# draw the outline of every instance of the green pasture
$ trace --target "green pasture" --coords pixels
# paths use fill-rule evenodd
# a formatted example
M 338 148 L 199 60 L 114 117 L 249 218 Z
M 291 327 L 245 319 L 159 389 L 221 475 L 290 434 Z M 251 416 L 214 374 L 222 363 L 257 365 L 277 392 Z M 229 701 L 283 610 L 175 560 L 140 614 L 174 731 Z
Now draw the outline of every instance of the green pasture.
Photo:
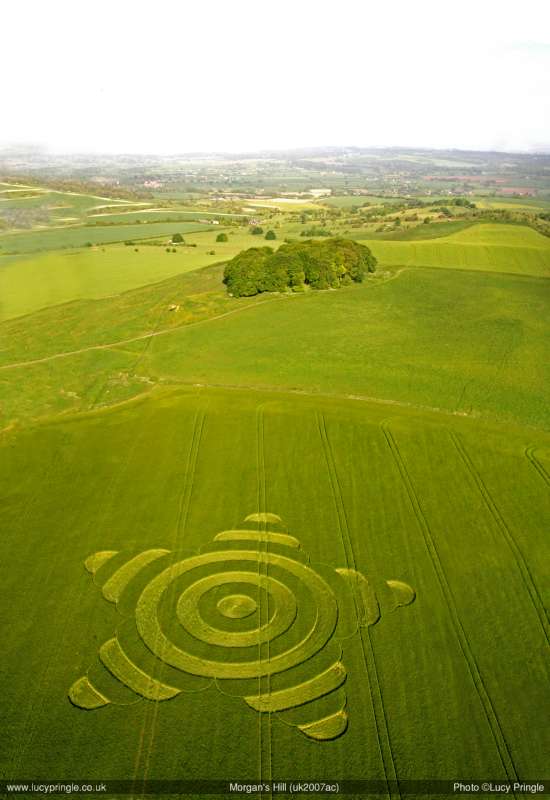
M 47 208 L 58 204 L 65 206 L 65 210 L 72 210 L 74 206 L 57 197 L 54 193 L 45 191 L 28 196 L 26 196 L 26 190 L 21 190 L 21 192 L 15 192 L 7 191 L 0 194 L 0 213 L 10 209 L 36 209 Z
M 282 776 L 306 779 L 368 778 L 385 780 L 490 775 L 492 780 L 534 780 L 544 775 L 550 743 L 547 721 L 549 577 L 547 535 L 550 438 L 541 432 L 505 430 L 473 420 L 365 403 L 270 393 L 193 388 L 155 391 L 145 400 L 4 432 L 0 439 L 1 559 L 6 566 L 0 592 L 10 623 L 3 634 L 1 775 L 8 780 L 54 775 L 57 781 L 84 775 L 89 780 L 131 779 L 138 797 L 144 779 L 218 778 L 269 782 Z M 279 515 L 262 523 L 242 522 L 259 511 Z M 189 340 L 179 348 L 202 358 L 201 350 Z M 285 331 L 281 318 L 262 327 Z M 161 647 L 156 636 L 158 618 L 165 640 Z
M 231 298 L 224 289 L 220 288 L 223 276 L 223 264 L 189 271 L 156 283 L 99 299 L 78 300 L 48 307 L 38 312 L 8 320 L 0 325 L 0 366 L 24 360 L 48 357 L 56 354 L 119 341 L 157 331 L 166 331 L 227 313 L 240 313 L 241 308 L 250 306 L 251 302 L 264 302 L 267 298 Z
M 205 227 L 192 222 L 163 222 L 150 224 L 146 227 L 139 225 L 121 225 L 98 227 L 75 226 L 63 227 L 13 233 L 6 233 L 0 234 L 0 245 L 3 253 L 28 253 L 83 247 L 89 242 L 94 245 L 98 245 L 142 238 L 153 238 L 157 236 L 167 236 L 178 231 L 185 234 L 192 231 L 203 230 Z
M 550 207 L 550 202 L 547 198 L 541 197 L 504 197 L 506 196 L 492 197 L 483 196 L 479 198 L 473 198 L 480 208 L 499 208 L 515 210 L 522 210 L 531 211 L 546 210 Z
M 168 253 L 165 246 L 140 246 L 138 241 L 135 246 L 116 245 L 104 248 L 94 248 L 45 254 L 28 259 L 23 257 L 15 258 L 4 267 L 0 266 L 0 320 L 31 313 L 42 308 L 58 305 L 79 299 L 97 299 L 124 292 L 142 285 L 159 282 L 169 277 L 187 272 L 215 260 L 212 256 L 205 257 L 204 252 L 181 246 Z
M 375 240 L 405 241 L 418 240 L 428 240 L 446 237 L 471 227 L 474 223 L 467 220 L 437 221 L 432 218 L 432 221 L 427 224 L 423 224 L 416 223 L 409 226 L 405 226 L 377 233 L 376 229 L 368 229 L 365 233 L 361 232 L 357 234 L 357 238 L 371 238 Z
M 285 388 L 341 394 L 351 394 L 438 408 L 455 413 L 471 413 L 547 427 L 550 422 L 548 399 L 550 330 L 547 313 L 547 285 L 545 279 L 525 278 L 445 271 L 408 271 L 382 284 L 369 283 L 332 292 L 310 292 L 303 296 L 282 296 L 229 317 L 152 339 L 139 365 L 144 374 L 190 382 Z M 126 346 L 133 352 L 142 352 L 143 342 Z
M 490 224 L 485 223 L 472 226 L 458 232 L 452 237 L 453 241 L 470 244 L 478 244 L 498 246 L 523 247 L 533 247 L 545 249 L 550 249 L 550 239 L 544 236 L 531 228 L 522 225 Z
M 138 208 L 118 213 L 100 209 L 96 212 L 88 216 L 88 223 L 105 224 L 131 224 L 135 223 L 137 218 L 143 224 L 168 219 L 176 221 L 196 221 L 200 219 L 215 219 L 232 218 L 239 219 L 246 215 L 244 215 L 208 212 L 200 210 L 190 210 L 171 208 L 160 208 L 154 209 Z
M 427 241 L 384 241 L 378 240 L 366 241 L 381 264 L 426 267 L 435 267 L 504 272 L 527 275 L 550 276 L 550 240 L 533 230 L 524 226 L 483 224 L 471 226 L 449 236 Z
M 402 203 L 403 199 L 399 198 L 384 197 L 375 195 L 334 195 L 320 198 L 317 202 L 323 205 L 327 205 L 345 210 L 355 206 L 359 207 L 366 203 L 371 205 L 394 204 Z
M 133 239 L 134 245 L 126 246 L 122 244 L 40 254 L 29 257 L 0 257 L 0 320 L 8 319 L 47 307 L 81 299 L 97 299 L 122 292 L 229 259 L 245 248 L 265 244 L 263 237 L 252 236 L 248 229 L 228 230 L 228 242 L 215 242 L 220 231 L 217 226 L 199 234 L 192 232 L 205 229 L 190 222 L 160 226 L 165 235 L 155 244 Z M 106 231 L 118 239 L 123 231 L 135 235 L 148 236 L 151 228 L 160 228 L 155 223 L 147 226 L 119 227 L 86 230 L 91 239 Z M 175 253 L 166 251 L 172 232 L 183 232 L 187 245 L 177 245 Z M 269 243 L 276 248 L 283 240 L 279 239 Z
M 86 221 L 88 225 L 98 226 L 105 225 L 127 225 L 142 224 L 143 226 L 160 221 L 183 222 L 196 221 L 201 215 L 196 212 L 184 212 L 174 209 L 168 209 L 152 210 L 142 209 L 129 211 L 122 213 L 105 213 L 101 212 L 88 216 Z
M 550 331 L 547 321 L 547 279 L 469 271 L 409 269 L 386 272 L 358 286 L 300 295 L 260 295 L 256 298 L 229 299 L 221 284 L 221 267 L 212 267 L 114 297 L 49 308 L 32 316 L 5 322 L 0 328 L 3 350 L 0 354 L 4 367 L 82 349 L 86 352 L 21 367 L 1 369 L 3 423 L 62 410 L 90 408 L 102 386 L 107 386 L 102 402 L 112 402 L 147 391 L 157 384 L 177 382 L 260 387 L 375 398 L 388 404 L 400 403 L 548 428 L 550 424 L 548 391 Z M 122 343 L 107 350 L 88 350 L 96 345 Z

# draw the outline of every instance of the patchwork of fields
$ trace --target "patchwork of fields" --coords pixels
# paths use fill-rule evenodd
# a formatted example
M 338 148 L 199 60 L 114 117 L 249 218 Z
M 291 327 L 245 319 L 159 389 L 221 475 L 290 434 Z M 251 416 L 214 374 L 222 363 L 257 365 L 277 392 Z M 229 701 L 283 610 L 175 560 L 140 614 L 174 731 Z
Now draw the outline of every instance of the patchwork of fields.
M 397 781 L 422 777 L 452 779 L 482 775 L 494 780 L 536 780 L 545 775 L 550 747 L 548 717 L 550 568 L 550 330 L 548 308 L 550 240 L 521 225 L 455 225 L 449 235 L 423 240 L 369 240 L 363 230 L 350 233 L 370 245 L 379 260 L 378 272 L 361 285 L 295 294 L 231 298 L 222 284 L 223 263 L 244 248 L 267 244 L 244 227 L 227 227 L 228 243 L 215 242 L 220 229 L 187 222 L 56 228 L 2 234 L 0 264 L 0 558 L 5 568 L 0 593 L 7 619 L 1 664 L 3 740 L 0 775 L 13 781 L 32 775 L 134 780 L 134 797 L 148 778 L 240 778 L 244 780 L 378 778 L 389 782 L 388 797 L 401 797 Z M 82 219 L 118 202 L 74 194 L 74 213 Z M 301 230 L 297 222 L 277 227 L 275 246 Z M 137 204 L 120 201 L 119 224 L 138 213 Z M 166 253 L 170 236 L 180 230 L 186 243 Z
M 263 238 L 251 236 L 246 228 L 229 229 L 227 242 L 216 242 L 219 230 L 188 223 L 152 223 L 145 226 L 117 226 L 95 229 L 91 228 L 65 229 L 16 234 L 12 236 L 43 244 L 49 235 L 56 247 L 81 247 L 87 240 L 98 246 L 43 254 L 0 257 L 0 321 L 78 299 L 100 299 L 232 258 L 243 249 L 265 245 Z M 531 229 L 521 226 L 484 224 L 472 226 L 451 235 L 430 240 L 390 241 L 364 239 L 360 231 L 350 235 L 369 245 L 378 259 L 381 268 L 393 266 L 446 268 L 550 277 L 550 240 Z M 185 235 L 186 245 L 177 248 L 177 253 L 166 253 L 166 246 L 175 230 Z M 284 241 L 284 230 L 270 246 L 276 248 Z M 135 246 L 107 244 L 135 239 Z M 290 226 L 288 233 L 296 233 L 296 226 Z M 150 244 L 149 240 L 158 240 L 158 245 Z

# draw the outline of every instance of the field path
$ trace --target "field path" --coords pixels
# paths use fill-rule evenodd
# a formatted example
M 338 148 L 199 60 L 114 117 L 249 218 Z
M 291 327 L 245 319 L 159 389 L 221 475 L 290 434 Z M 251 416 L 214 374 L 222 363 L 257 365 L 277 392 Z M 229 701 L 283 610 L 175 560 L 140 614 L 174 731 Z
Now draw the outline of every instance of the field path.
M 172 333 L 227 317 L 242 311 L 262 305 L 266 303 L 273 302 L 273 300 L 268 300 L 255 303 L 251 303 L 221 314 L 184 325 L 167 329 L 157 330 L 126 339 L 108 343 L 96 345 L 92 345 L 71 351 L 67 351 L 40 358 L 17 362 L 5 365 L 0 365 L 0 370 L 14 369 L 49 362 L 54 360 L 78 355 L 89 352 L 105 350 L 136 342 L 145 340 Z
M 105 350 L 184 330 L 231 316 L 231 315 L 272 302 L 288 300 L 301 296 L 296 294 L 283 294 L 266 300 L 250 303 L 217 315 L 183 325 L 150 332 L 118 341 L 102 344 L 92 345 L 70 351 L 66 351 L 39 358 L 16 362 L 9 364 L 0 365 L 0 370 L 14 369 L 48 362 L 89 352 Z M 404 267 L 374 286 L 378 286 L 395 279 L 403 272 L 410 268 Z
M 401 453 L 386 421 L 380 426 L 397 467 L 424 540 L 427 551 L 435 572 L 462 652 L 469 669 L 472 680 L 480 700 L 500 758 L 501 763 L 509 781 L 513 783 L 519 780 L 515 766 L 498 718 L 461 621 L 454 597 L 446 576 L 429 523 L 425 515 Z

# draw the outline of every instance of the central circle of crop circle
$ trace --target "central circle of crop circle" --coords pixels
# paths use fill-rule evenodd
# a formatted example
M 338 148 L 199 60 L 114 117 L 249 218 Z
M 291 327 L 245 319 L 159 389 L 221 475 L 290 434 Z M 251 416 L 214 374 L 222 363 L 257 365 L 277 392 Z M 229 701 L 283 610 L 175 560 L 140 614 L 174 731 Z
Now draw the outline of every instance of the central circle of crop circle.
M 306 564 L 278 553 L 242 549 L 201 553 L 171 565 L 154 578 L 143 590 L 136 607 L 136 621 L 138 632 L 149 650 L 171 666 L 189 674 L 222 679 L 230 678 L 247 679 L 277 674 L 306 661 L 323 648 L 334 633 L 338 617 L 338 609 L 335 595 L 323 578 Z M 272 616 L 251 630 L 222 630 L 214 627 L 201 615 L 200 602 L 202 596 L 216 587 L 228 587 L 234 583 L 233 595 L 239 584 L 247 583 L 268 594 L 273 612 Z M 221 648 L 258 648 L 265 643 L 273 643 L 288 632 L 288 647 L 281 647 L 268 658 L 257 657 L 250 660 L 223 658 L 213 649 L 211 658 L 190 652 L 171 640 L 161 626 L 159 608 L 167 590 L 183 576 L 191 576 L 195 569 L 209 568 L 216 571 L 198 579 L 181 592 L 176 603 L 176 616 L 180 624 L 193 639 Z M 310 595 L 302 605 L 311 613 L 301 614 L 302 623 L 297 623 L 298 611 L 295 588 Z M 278 577 L 269 572 L 273 568 Z
M 217 603 L 217 607 L 220 613 L 227 618 L 236 619 L 241 619 L 249 616 L 256 611 L 258 606 L 256 600 L 246 595 L 238 594 L 233 594 L 223 598 Z
M 256 646 L 272 640 L 286 631 L 294 622 L 297 612 L 296 601 L 291 592 L 284 584 L 272 577 L 244 571 L 227 571 L 203 577 L 184 590 L 179 599 L 176 608 L 177 617 L 185 630 L 195 638 L 207 643 L 223 647 L 245 647 Z M 207 592 L 214 588 L 222 586 L 229 586 L 233 583 L 249 583 L 256 589 L 262 588 L 271 595 L 275 608 L 272 617 L 251 630 L 239 631 L 220 630 L 207 622 L 200 613 L 200 599 Z

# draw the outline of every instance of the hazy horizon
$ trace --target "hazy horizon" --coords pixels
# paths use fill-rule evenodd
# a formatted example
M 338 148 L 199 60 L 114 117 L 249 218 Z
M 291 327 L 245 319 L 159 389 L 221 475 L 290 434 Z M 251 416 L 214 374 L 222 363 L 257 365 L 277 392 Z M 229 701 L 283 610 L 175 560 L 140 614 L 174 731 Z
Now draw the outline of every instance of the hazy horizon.
M 416 6 L 397 0 L 388 8 L 367 9 L 358 3 L 342 0 L 335 15 L 321 3 L 282 1 L 273 14 L 263 13 L 249 0 L 229 6 L 216 1 L 200 8 L 183 7 L 171 0 L 158 0 L 153 12 L 122 0 L 117 5 L 99 0 L 88 17 L 67 0 L 52 0 L 32 9 L 32 27 L 28 27 L 30 4 L 9 5 L 4 12 L 5 38 L 0 56 L 0 69 L 5 77 L 3 91 L 4 120 L 0 134 L 0 148 L 38 145 L 53 154 L 140 155 L 231 154 L 322 147 L 368 147 L 542 153 L 550 151 L 550 8 L 539 0 L 525 0 L 520 11 L 491 0 L 481 4 L 466 0 L 454 15 L 433 0 L 425 0 Z M 24 48 L 19 32 L 25 30 Z
M 521 149 L 476 148 L 411 146 L 407 144 L 395 145 L 376 144 L 372 145 L 342 144 L 330 144 L 326 145 L 314 144 L 296 147 L 292 146 L 255 149 L 246 150 L 242 148 L 227 150 L 222 149 L 166 152 L 144 151 L 97 151 L 81 149 L 61 150 L 39 143 L 12 142 L 0 145 L 0 156 L 11 151 L 18 154 L 32 154 L 56 157 L 88 157 L 92 158 L 111 157 L 129 157 L 136 158 L 143 157 L 164 159 L 190 157 L 196 158 L 205 157 L 234 157 L 245 156 L 249 157 L 296 153 L 322 152 L 351 150 L 388 152 L 386 151 L 404 152 L 409 151 L 417 153 L 496 153 L 500 155 L 550 156 L 550 145 Z

